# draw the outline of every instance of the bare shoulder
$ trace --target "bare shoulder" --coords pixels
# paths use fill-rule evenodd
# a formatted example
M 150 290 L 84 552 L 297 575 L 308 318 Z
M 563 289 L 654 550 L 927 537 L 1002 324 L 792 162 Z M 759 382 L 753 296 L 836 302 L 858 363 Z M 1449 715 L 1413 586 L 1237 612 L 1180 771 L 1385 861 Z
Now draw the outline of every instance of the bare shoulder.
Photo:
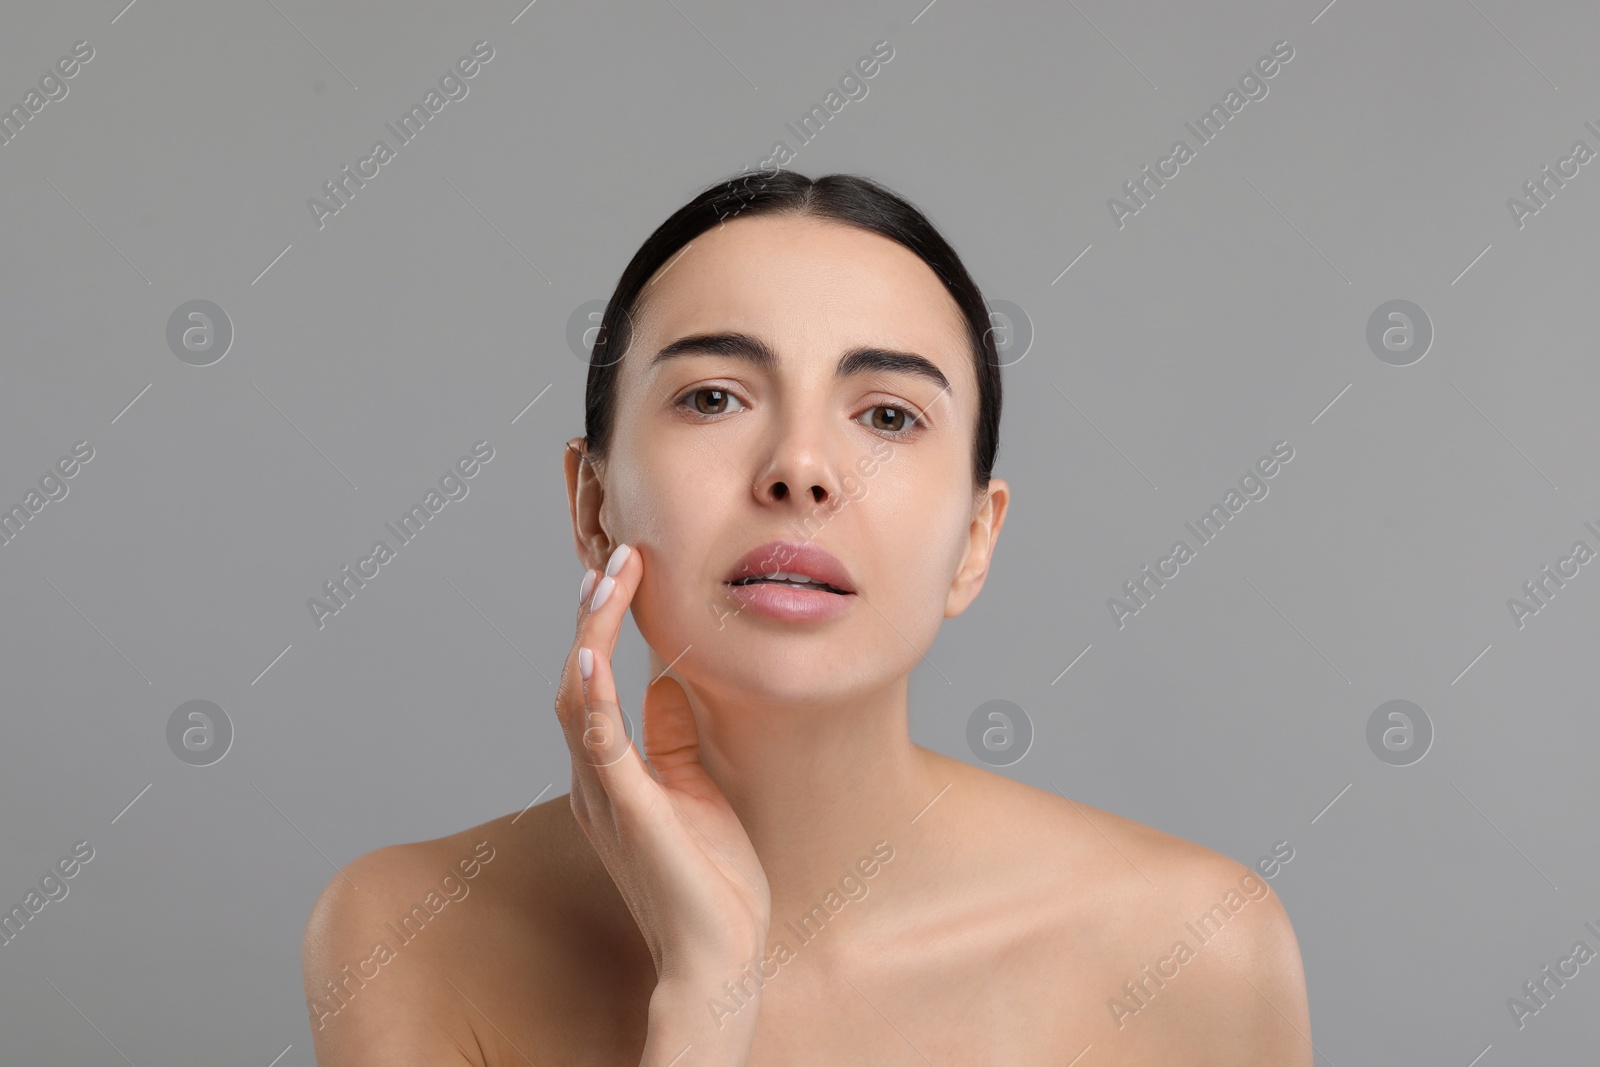
M 628 1026 L 643 1019 L 656 974 L 647 948 L 614 884 L 572 818 L 569 796 L 563 795 L 448 836 L 376 849 L 349 863 L 332 878 L 313 907 L 305 934 L 302 965 L 318 1067 L 381 1063 L 402 1067 L 464 1064 L 479 1067 L 513 1063 L 594 1061 L 601 1034 L 621 1048 L 638 1039 Z
M 949 792 L 965 794 L 961 819 L 970 831 L 984 825 L 992 830 L 991 837 L 1012 851 L 1023 849 L 1031 862 L 1050 856 L 1060 866 L 1092 876 L 1079 887 L 1093 892 L 1103 885 L 1125 895 L 1131 883 L 1139 883 L 1153 893 L 1183 887 L 1219 874 L 1237 877 L 1249 870 L 1232 859 L 1203 846 L 1069 796 L 1055 788 L 1041 788 L 941 755 L 938 762 L 950 783 Z
M 1246 865 L 1202 845 L 1084 803 L 1062 797 L 1070 813 L 1060 816 L 1067 825 L 1076 817 L 1083 848 L 1109 850 L 1107 870 L 1123 869 L 1105 880 L 1127 903 L 1123 908 L 1102 900 L 1099 912 L 1121 917 L 1121 930 L 1107 932 L 1102 962 L 1106 1026 L 1120 1038 L 1131 1062 L 1180 1060 L 1194 1065 L 1251 1062 L 1306 1067 L 1312 1064 L 1309 1011 L 1300 949 L 1285 906 L 1264 878 Z
M 1149 936 L 1143 957 L 1130 957 L 1121 985 L 1107 1002 L 1107 1020 L 1122 1034 L 1147 1023 L 1147 1045 L 1195 1064 L 1231 1065 L 1240 1062 L 1267 1062 L 1294 1067 L 1311 1067 L 1313 1059 L 1309 1008 L 1302 959 L 1293 926 L 1281 898 L 1257 872 L 1225 855 L 1164 833 L 1166 864 L 1152 863 L 1160 895 L 1151 898 L 1146 912 Z
M 1095 1049 L 1100 1064 L 1178 1061 L 1194 1064 L 1257 1062 L 1306 1067 L 1313 1063 L 1307 994 L 1299 946 L 1285 906 L 1266 880 L 1251 868 L 1210 848 L 1048 789 L 1040 789 L 961 763 L 951 774 L 984 798 L 976 806 L 984 825 L 1005 828 L 996 837 L 1016 865 L 1007 871 L 1012 885 L 1054 886 L 1057 900 L 1047 919 L 1048 937 L 1079 962 L 1064 986 L 1077 1002 L 1097 1005 L 1083 1022 L 1103 1034 Z
M 498 859 L 504 867 L 505 821 L 501 819 L 442 838 L 380 847 L 349 862 L 332 877 L 312 907 L 304 935 L 301 964 L 317 1061 L 323 1067 L 379 1061 L 398 1065 L 483 1064 L 483 1053 L 466 1013 L 454 1009 L 457 996 L 447 983 L 462 950 L 485 918 L 483 906 L 461 906 L 475 892 L 482 898 L 492 879 L 487 876 Z

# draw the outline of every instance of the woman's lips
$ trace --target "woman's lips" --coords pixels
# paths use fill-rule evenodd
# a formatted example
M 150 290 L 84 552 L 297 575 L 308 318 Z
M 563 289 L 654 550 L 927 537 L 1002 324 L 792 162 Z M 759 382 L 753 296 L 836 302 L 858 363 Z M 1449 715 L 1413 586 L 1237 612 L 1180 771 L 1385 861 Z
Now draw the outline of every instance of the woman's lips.
M 744 585 L 725 583 L 730 595 L 741 603 L 741 610 L 748 609 L 757 614 L 781 621 L 804 622 L 824 621 L 838 617 L 850 609 L 855 598 L 854 593 L 837 593 L 819 589 L 810 589 L 783 582 L 758 582 Z
M 772 540 L 748 551 L 725 576 L 725 581 L 731 582 L 762 575 L 772 576 L 781 573 L 802 575 L 849 593 L 858 592 L 848 570 L 838 558 L 814 542 Z

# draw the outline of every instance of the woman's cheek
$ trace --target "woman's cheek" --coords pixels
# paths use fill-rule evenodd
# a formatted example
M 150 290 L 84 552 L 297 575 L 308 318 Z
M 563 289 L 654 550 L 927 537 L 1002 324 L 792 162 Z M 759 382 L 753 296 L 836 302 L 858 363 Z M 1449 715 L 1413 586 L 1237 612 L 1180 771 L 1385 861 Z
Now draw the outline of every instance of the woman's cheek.
M 681 652 L 684 645 L 692 642 L 695 635 L 717 627 L 717 618 L 710 602 L 700 603 L 705 599 L 672 587 L 666 577 L 648 572 L 635 597 L 631 610 L 642 638 L 665 659 L 670 662 Z

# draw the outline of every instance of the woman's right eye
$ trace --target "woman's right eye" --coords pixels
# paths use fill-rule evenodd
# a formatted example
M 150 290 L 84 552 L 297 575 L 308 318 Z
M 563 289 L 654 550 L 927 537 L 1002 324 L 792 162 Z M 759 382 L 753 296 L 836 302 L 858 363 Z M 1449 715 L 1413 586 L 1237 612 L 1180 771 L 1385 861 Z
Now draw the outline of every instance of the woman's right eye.
M 676 402 L 677 406 L 687 408 L 699 415 L 714 415 L 726 413 L 725 406 L 728 401 L 738 401 L 729 391 L 715 387 L 700 387 L 687 393 Z M 699 397 L 709 398 L 702 403 Z

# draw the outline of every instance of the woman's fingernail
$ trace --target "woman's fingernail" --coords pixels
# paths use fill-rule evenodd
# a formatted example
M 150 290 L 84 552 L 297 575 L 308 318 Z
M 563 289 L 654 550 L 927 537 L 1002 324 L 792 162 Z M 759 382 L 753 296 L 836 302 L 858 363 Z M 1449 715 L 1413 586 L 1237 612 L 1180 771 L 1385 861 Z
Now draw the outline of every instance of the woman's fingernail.
M 591 612 L 597 611 L 605 602 L 616 584 L 614 578 L 607 576 L 600 579 L 595 591 L 590 607 Z
M 591 567 L 585 571 L 580 588 L 580 604 L 588 599 L 598 576 L 598 572 Z
M 591 677 L 593 670 L 593 651 L 587 647 L 580 647 L 579 651 L 578 662 L 581 677 L 586 681 Z
M 625 543 L 619 545 L 610 556 L 605 571 L 606 576 L 614 576 L 619 573 L 626 561 L 631 551 L 630 546 Z

